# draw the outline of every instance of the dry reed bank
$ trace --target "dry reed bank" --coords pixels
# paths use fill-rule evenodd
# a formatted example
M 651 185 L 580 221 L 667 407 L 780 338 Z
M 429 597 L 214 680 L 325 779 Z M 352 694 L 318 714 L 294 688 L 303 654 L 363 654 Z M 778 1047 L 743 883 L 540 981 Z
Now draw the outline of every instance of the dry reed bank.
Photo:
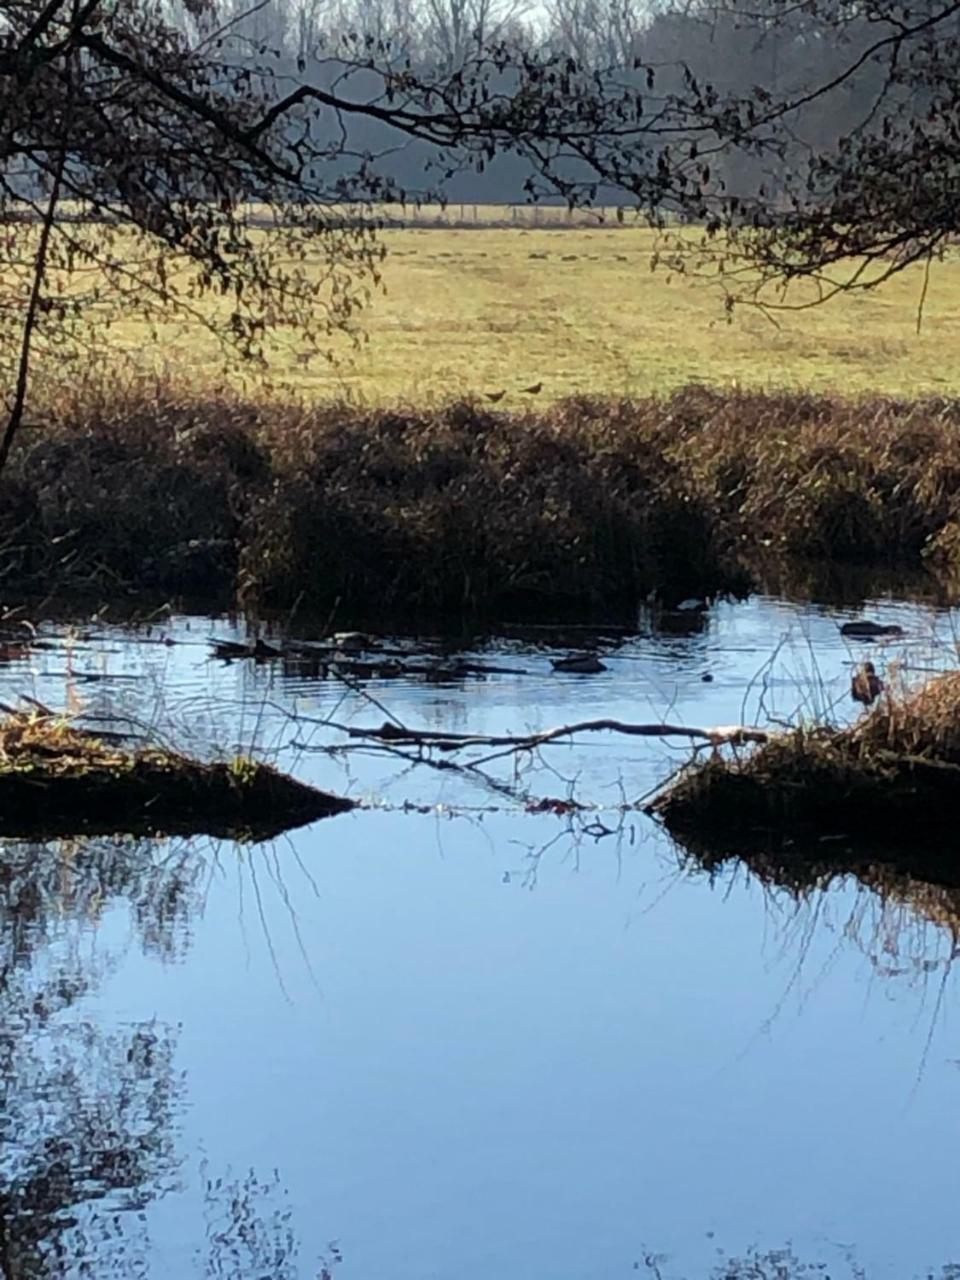
M 872 862 L 885 863 L 902 873 L 958 889 L 959 884 L 954 815 L 960 790 L 960 673 L 953 670 L 911 687 L 899 681 L 882 692 L 876 706 L 851 726 L 805 725 L 774 733 L 757 749 L 695 761 L 666 786 L 647 811 L 660 815 L 669 831 L 709 869 L 733 856 L 743 857 L 761 876 L 794 888 L 802 888 L 814 867 L 860 869 L 865 846 Z
M 520 609 L 545 614 L 624 612 L 654 588 L 666 599 L 738 586 L 759 553 L 869 563 L 926 562 L 948 574 L 960 567 L 960 401 L 840 400 L 810 395 L 728 394 L 692 388 L 669 397 L 628 402 L 570 400 L 536 413 L 510 414 L 468 403 L 433 412 L 395 412 L 126 390 L 61 400 L 49 429 L 25 432 L 0 485 L 0 582 L 5 593 L 81 589 L 234 595 L 250 604 L 364 610 L 415 609 L 446 615 Z
M 200 762 L 163 746 L 135 746 L 110 734 L 105 738 L 33 707 L 29 713 L 8 713 L 0 723 L 0 831 L 4 836 L 49 838 L 121 831 L 131 834 L 205 834 L 268 839 L 285 830 L 351 809 L 353 802 L 316 789 L 268 766 L 240 756 L 232 761 Z

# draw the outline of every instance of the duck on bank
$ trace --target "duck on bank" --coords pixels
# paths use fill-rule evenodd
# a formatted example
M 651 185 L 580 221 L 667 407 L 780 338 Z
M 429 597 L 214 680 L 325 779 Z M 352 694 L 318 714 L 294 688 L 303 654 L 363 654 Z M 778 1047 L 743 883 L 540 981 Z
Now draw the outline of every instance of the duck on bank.
M 868 663 L 853 678 L 852 692 L 869 710 L 848 727 L 804 724 L 772 735 L 754 752 L 696 759 L 656 796 L 647 811 L 659 817 L 675 838 L 705 846 L 772 845 L 781 842 L 838 840 L 883 842 L 904 839 L 938 849 L 951 866 L 956 865 L 954 812 L 960 800 L 960 671 L 943 673 L 912 689 L 887 689 Z
M 866 706 L 872 705 L 880 696 L 883 692 L 885 687 L 881 678 L 877 675 L 874 664 L 868 661 L 853 675 L 851 682 L 851 695 L 853 700 Z

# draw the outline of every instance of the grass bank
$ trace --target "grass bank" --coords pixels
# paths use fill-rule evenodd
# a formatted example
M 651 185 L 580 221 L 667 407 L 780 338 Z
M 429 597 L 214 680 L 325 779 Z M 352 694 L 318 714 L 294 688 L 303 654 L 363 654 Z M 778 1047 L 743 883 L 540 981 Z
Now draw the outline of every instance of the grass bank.
M 691 765 L 649 806 L 677 839 L 698 851 L 703 861 L 716 863 L 731 855 L 753 855 L 780 883 L 790 883 L 789 865 L 832 861 L 827 846 L 847 865 L 850 849 L 871 849 L 874 862 L 889 860 L 901 872 L 960 888 L 954 811 L 960 798 L 960 671 L 934 677 L 918 688 L 885 690 L 875 708 L 850 727 L 805 726 L 772 735 L 765 744 L 742 755 L 719 756 Z
M 519 411 L 526 401 L 522 388 L 542 381 L 538 404 L 585 394 L 635 398 L 668 394 L 692 382 L 727 388 L 809 388 L 819 393 L 919 395 L 960 393 L 960 254 L 932 266 L 920 331 L 916 329 L 917 307 L 924 290 L 923 264 L 899 274 L 877 293 L 845 295 L 824 306 L 779 313 L 776 324 L 750 308 L 738 309 L 726 321 L 722 292 L 705 281 L 650 268 L 659 243 L 655 232 L 631 225 L 552 230 L 531 224 L 527 229 L 441 229 L 416 225 L 383 231 L 383 291 L 375 290 L 356 321 L 370 342 L 333 341 L 333 363 L 307 349 L 302 334 L 290 326 L 273 326 L 265 336 L 270 378 L 279 391 L 382 408 L 404 403 L 427 407 L 503 392 L 502 407 Z M 99 310 L 91 309 L 89 331 L 73 353 L 56 349 L 57 366 L 64 376 L 79 377 L 90 363 L 90 347 L 112 368 L 126 361 L 155 373 L 202 378 L 223 359 L 215 337 L 196 317 L 147 324 L 132 311 L 106 328 Z M 215 329 L 228 324 L 231 302 L 208 293 L 195 305 Z M 321 281 L 326 271 L 325 258 L 307 243 L 304 264 Z M 813 287 L 796 284 L 788 297 L 798 306 L 813 301 Z M 542 218 L 567 225 L 560 211 L 542 210 Z
M 539 412 L 511 413 L 469 403 L 430 412 L 364 410 L 343 406 L 175 394 L 169 389 L 114 389 L 60 397 L 48 428 L 24 432 L 0 487 L 0 584 L 5 594 L 88 590 L 116 595 L 127 591 L 228 596 L 261 607 L 328 609 L 337 600 L 344 611 L 420 610 L 435 614 L 611 614 L 629 611 L 653 589 L 666 601 L 741 586 L 758 558 L 933 566 L 947 575 L 960 568 L 960 402 L 710 392 L 699 388 L 641 401 L 569 400 Z
M 0 724 L 0 835 L 21 838 L 49 838 L 82 834 L 205 834 L 266 839 L 290 828 L 353 808 L 353 802 L 315 789 L 266 765 L 242 757 L 232 762 L 202 763 L 165 748 L 143 746 L 133 751 L 51 715 L 9 714 Z

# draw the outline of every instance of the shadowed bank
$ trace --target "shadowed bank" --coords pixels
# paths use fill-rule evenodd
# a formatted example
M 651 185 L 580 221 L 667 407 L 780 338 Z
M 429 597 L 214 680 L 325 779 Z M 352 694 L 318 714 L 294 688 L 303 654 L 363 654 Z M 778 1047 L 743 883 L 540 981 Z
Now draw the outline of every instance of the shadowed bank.
M 294 827 L 353 808 L 353 802 L 303 783 L 264 764 L 240 756 L 229 762 L 202 763 L 165 748 L 149 747 L 130 750 L 52 716 L 16 714 L 0 724 L 0 836 L 44 838 L 84 834 L 199 834 L 263 840 Z

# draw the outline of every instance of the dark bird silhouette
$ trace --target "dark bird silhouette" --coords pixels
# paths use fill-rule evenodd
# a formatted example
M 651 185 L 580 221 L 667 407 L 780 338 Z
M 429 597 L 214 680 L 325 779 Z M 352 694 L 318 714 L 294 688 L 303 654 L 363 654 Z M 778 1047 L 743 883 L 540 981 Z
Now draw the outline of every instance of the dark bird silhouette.
M 542 389 L 543 385 L 542 381 L 520 389 L 522 393 L 534 395 L 539 394 Z
M 881 637 L 901 637 L 904 633 L 903 628 L 898 625 L 882 625 L 870 620 L 863 620 L 843 624 L 840 628 L 841 635 L 848 638 L 875 639 Z
M 876 672 L 873 662 L 867 662 L 853 675 L 851 683 L 851 695 L 853 700 L 861 703 L 866 706 L 872 705 L 884 690 L 884 684 Z
M 496 403 L 503 399 L 506 393 L 506 390 L 500 390 L 496 392 L 485 393 L 487 399 L 491 402 Z

